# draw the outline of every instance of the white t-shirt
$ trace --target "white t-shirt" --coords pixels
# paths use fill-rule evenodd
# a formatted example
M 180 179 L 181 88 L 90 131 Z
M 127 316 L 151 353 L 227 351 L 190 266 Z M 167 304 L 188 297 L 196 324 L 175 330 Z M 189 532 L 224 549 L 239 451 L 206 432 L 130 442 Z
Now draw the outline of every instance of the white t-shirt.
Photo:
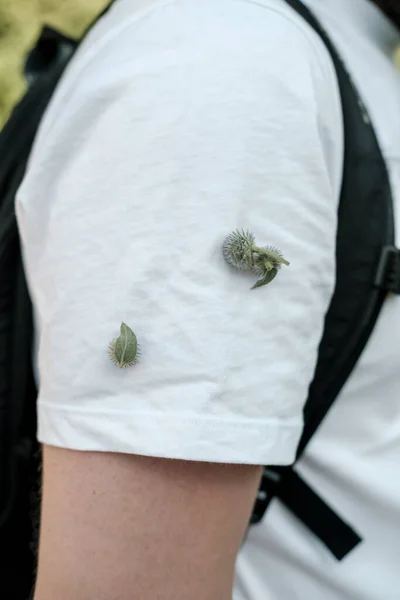
M 291 464 L 302 429 L 302 410 L 316 362 L 317 350 L 335 281 L 335 241 L 343 155 L 342 116 L 336 77 L 330 58 L 320 38 L 281 0 L 119 0 L 88 36 L 60 84 L 43 121 L 17 201 L 17 213 L 38 332 L 39 400 L 39 439 L 45 443 L 82 450 L 114 451 L 182 459 L 255 464 Z M 400 349 L 400 298 L 389 298 L 361 361 L 298 466 L 305 478 L 365 539 L 340 563 L 276 500 L 262 523 L 252 528 L 238 558 L 234 600 L 398 600 L 400 596 L 400 379 L 397 361 Z M 396 204 L 400 202 L 400 78 L 390 58 L 400 35 L 369 0 L 308 0 L 333 38 L 352 73 L 372 117 L 389 167 Z M 251 229 L 260 245 L 276 245 L 290 262 L 269 286 L 250 291 L 255 275 L 232 270 L 222 258 L 222 240 L 236 228 Z M 123 371 L 108 358 L 108 343 L 117 335 L 122 320 L 136 332 L 141 349 L 140 363 Z

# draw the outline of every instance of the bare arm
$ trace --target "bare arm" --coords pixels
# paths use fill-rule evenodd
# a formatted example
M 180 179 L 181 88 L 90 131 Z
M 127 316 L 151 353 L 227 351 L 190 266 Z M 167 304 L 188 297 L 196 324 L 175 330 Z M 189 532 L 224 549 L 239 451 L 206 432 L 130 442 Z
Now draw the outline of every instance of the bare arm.
M 261 467 L 189 462 L 106 453 L 79 452 L 47 446 L 44 452 L 44 490 L 40 556 L 35 600 L 157 600 L 230 600 L 235 559 L 247 525 L 261 473 Z

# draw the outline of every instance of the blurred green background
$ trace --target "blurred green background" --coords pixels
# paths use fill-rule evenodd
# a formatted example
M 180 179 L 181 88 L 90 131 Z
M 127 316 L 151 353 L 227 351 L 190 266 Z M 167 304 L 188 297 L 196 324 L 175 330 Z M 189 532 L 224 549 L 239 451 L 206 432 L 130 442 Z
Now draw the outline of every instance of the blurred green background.
M 25 56 L 39 34 L 44 23 L 54 26 L 63 32 L 74 37 L 79 37 L 90 22 L 107 4 L 109 0 L 0 0 L 0 129 L 8 116 L 12 107 L 23 93 L 25 85 L 22 75 L 22 69 Z

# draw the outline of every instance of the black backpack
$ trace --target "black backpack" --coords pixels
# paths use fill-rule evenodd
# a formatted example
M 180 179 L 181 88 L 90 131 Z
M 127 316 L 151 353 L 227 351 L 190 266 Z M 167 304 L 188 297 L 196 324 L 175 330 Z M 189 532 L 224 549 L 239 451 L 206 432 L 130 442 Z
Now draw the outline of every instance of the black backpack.
M 23 176 L 34 137 L 44 111 L 65 68 L 78 46 L 77 42 L 46 26 L 26 62 L 26 75 L 30 86 L 25 96 L 16 107 L 0 135 L 0 555 L 0 584 L 8 600 L 27 600 L 32 592 L 35 571 L 40 499 L 40 448 L 36 438 L 36 391 L 32 367 L 33 330 L 31 305 L 24 274 L 14 208 L 15 195 Z M 284 0 L 316 30 L 328 48 L 336 69 L 342 100 L 345 134 L 345 155 L 337 237 L 337 278 L 335 291 L 327 315 L 315 373 L 304 409 L 304 428 L 297 454 L 298 460 L 351 373 L 371 334 L 387 293 L 400 293 L 400 253 L 394 246 L 394 225 L 392 199 L 388 173 L 373 129 L 365 109 L 337 52 L 322 27 L 300 0 Z M 329 499 L 323 499 L 297 474 L 295 464 L 289 467 L 265 467 L 251 522 L 256 523 L 261 520 L 272 498 L 279 499 L 326 545 L 337 559 L 342 559 L 362 538 L 329 505 Z

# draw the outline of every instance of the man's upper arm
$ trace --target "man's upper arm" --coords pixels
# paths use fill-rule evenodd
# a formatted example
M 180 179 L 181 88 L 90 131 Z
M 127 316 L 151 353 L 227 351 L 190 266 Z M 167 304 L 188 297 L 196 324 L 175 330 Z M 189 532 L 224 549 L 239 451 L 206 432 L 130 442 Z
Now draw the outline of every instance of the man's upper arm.
M 231 600 L 233 571 L 237 551 L 244 534 L 259 481 L 260 468 L 256 466 L 201 463 L 106 453 L 79 452 L 47 446 L 44 452 L 44 488 L 40 559 L 35 600 L 154 600 Z
M 40 134 L 16 204 L 28 277 L 35 308 L 39 337 L 39 438 L 45 445 L 44 500 L 37 600 L 132 600 L 209 600 L 229 600 L 234 558 L 247 524 L 260 473 L 259 464 L 291 464 L 301 432 L 303 404 L 315 366 L 325 313 L 334 287 L 337 187 L 334 171 L 338 171 L 337 132 L 341 127 L 329 108 L 320 115 L 321 95 L 332 100 L 335 94 L 312 63 L 312 53 L 302 33 L 272 10 L 262 27 L 263 9 L 251 3 L 230 3 L 227 15 L 212 2 L 211 18 L 200 3 L 191 4 L 200 15 L 174 15 L 185 3 L 168 4 L 157 19 L 120 30 L 116 39 L 103 46 L 80 77 L 63 81 Z M 260 245 L 276 245 L 290 262 L 269 286 L 250 291 L 257 275 L 235 271 L 223 260 L 222 240 L 235 229 L 251 229 Z M 123 320 L 136 332 L 142 355 L 135 366 L 120 370 L 109 360 L 108 347 Z M 290 41 L 291 55 L 282 51 Z

